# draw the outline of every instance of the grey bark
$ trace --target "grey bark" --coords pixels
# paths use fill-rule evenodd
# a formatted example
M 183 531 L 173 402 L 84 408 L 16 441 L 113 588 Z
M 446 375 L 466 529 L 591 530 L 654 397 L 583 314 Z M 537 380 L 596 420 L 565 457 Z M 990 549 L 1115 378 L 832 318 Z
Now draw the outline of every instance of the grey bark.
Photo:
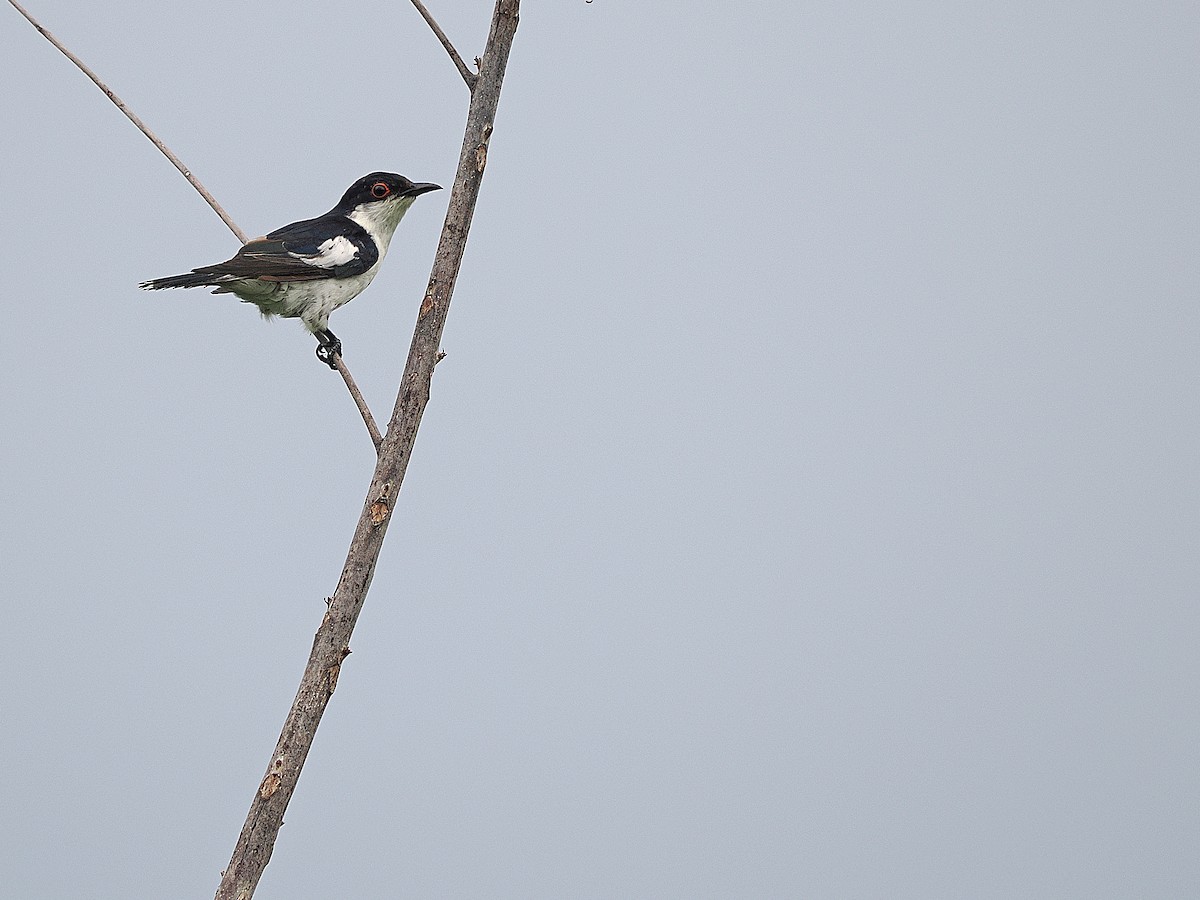
M 466 129 L 457 172 L 431 276 L 419 313 L 394 411 L 384 438 L 371 483 L 339 581 L 317 633 L 302 680 L 265 775 L 256 793 L 228 868 L 223 873 L 216 900 L 250 900 L 270 857 L 282 820 L 326 706 L 336 686 L 342 664 L 349 652 L 349 641 L 366 596 L 429 395 L 432 374 L 438 359 L 440 341 L 486 164 L 487 151 L 506 65 L 518 22 L 519 0 L 497 0 L 485 49 L 471 93 Z

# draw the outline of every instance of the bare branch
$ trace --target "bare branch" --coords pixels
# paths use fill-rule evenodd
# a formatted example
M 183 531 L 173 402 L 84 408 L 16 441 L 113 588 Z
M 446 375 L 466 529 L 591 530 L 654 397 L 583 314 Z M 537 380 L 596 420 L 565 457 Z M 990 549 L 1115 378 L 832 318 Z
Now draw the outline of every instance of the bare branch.
M 84 63 L 68 49 L 50 32 L 38 22 L 15 0 L 9 0 L 10 4 L 40 33 L 84 73 L 115 105 L 166 157 L 180 172 L 218 215 L 242 244 L 246 243 L 247 238 L 216 200 L 183 163 L 109 87 Z
M 333 356 L 338 371 L 341 375 L 358 409 L 378 454 L 382 445 L 382 437 L 370 411 L 340 353 Z
M 413 5 L 425 20 L 448 53 L 470 90 L 474 90 L 475 85 L 479 77 L 476 73 L 471 72 L 447 36 L 429 12 L 421 0 L 412 0 Z
M 414 446 L 416 435 L 428 398 L 442 334 L 480 188 L 505 69 L 518 22 L 519 0 L 497 0 L 476 86 L 472 93 L 458 169 L 426 294 L 421 305 L 394 411 L 340 578 L 316 635 L 304 675 L 263 779 L 252 800 L 250 809 L 230 862 L 216 895 L 217 900 L 250 900 L 270 857 L 287 807 L 349 649 L 350 639 L 370 586 L 383 541 Z
M 110 88 L 100 80 L 94 72 L 36 20 L 15 0 L 9 0 L 10 4 L 40 33 L 82 71 L 171 162 L 218 215 L 241 243 L 246 244 L 246 236 L 215 199 L 183 163 Z M 382 438 L 370 411 L 350 372 L 339 355 L 337 359 L 337 367 L 363 419 L 378 454 L 382 442 Z

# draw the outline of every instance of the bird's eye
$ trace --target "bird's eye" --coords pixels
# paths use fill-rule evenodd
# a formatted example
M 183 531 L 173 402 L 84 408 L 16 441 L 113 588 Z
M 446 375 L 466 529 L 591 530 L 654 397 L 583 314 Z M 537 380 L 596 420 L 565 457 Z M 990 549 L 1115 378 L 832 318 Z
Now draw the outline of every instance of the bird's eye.
M 373 197 L 377 199 L 382 199 L 389 195 L 391 191 L 388 185 L 383 182 L 376 182 L 371 186 L 370 191 Z

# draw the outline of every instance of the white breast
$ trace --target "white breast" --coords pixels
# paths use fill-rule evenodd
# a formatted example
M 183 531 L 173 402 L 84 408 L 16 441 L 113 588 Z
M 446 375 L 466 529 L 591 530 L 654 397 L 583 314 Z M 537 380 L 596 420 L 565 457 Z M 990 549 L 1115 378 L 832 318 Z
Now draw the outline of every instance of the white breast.
M 284 308 L 280 314 L 286 317 L 299 317 L 310 331 L 327 329 L 330 314 L 353 299 L 370 284 L 378 270 L 378 263 L 370 269 L 356 276 L 307 282 L 293 282 L 281 285 L 283 289 L 275 300 Z

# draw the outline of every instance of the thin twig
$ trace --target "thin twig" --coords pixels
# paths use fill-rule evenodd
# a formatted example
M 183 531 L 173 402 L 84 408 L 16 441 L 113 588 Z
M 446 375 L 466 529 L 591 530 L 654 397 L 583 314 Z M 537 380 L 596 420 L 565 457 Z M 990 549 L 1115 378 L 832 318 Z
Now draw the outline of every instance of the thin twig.
M 246 236 L 232 220 L 216 200 L 183 163 L 114 92 L 94 72 L 36 20 L 15 0 L 9 0 L 10 4 L 40 33 L 84 73 L 148 139 L 152 142 L 181 173 L 218 215 L 243 245 L 247 240 Z
M 358 409 L 378 454 L 381 449 L 383 438 L 363 397 L 344 361 L 340 353 L 333 356 L 338 371 L 341 375 Z
M 271 855 L 286 811 L 323 714 L 337 684 L 353 630 L 361 612 L 411 456 L 420 422 L 430 395 L 430 385 L 451 298 L 462 259 L 486 163 L 489 142 L 510 49 L 518 22 L 519 0 L 497 0 L 476 89 L 472 91 L 460 159 L 428 287 L 419 312 L 394 410 L 355 532 L 336 589 L 316 633 L 305 671 L 264 777 L 252 799 L 248 814 L 216 896 L 218 900 L 250 900 Z
M 429 12 L 421 0 L 410 0 L 425 20 L 444 47 L 462 76 L 469 89 L 473 91 L 479 76 L 475 73 L 471 72 L 447 36 Z
M 168 159 L 218 215 L 241 243 L 245 244 L 247 240 L 245 233 L 236 225 L 216 200 L 183 163 L 109 87 L 101 81 L 95 73 L 35 19 L 15 0 L 9 0 L 10 4 L 40 33 L 84 73 Z M 366 403 L 351 374 L 339 355 L 337 359 L 337 367 L 363 419 L 378 454 L 382 443 L 382 437 Z

